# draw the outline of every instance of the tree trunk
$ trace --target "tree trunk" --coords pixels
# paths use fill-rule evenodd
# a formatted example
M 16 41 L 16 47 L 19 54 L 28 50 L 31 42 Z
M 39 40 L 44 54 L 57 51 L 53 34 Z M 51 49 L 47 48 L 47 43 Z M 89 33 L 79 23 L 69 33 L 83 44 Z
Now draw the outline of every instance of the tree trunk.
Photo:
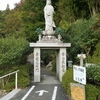
M 92 14 L 95 15 L 96 15 L 96 10 L 94 6 L 92 8 Z
M 87 0 L 88 5 L 90 13 L 91 17 L 92 15 L 92 13 L 90 5 L 89 0 Z
M 2 79 L 2 88 L 4 88 L 5 84 L 4 79 Z
M 10 77 L 9 75 L 5 81 L 5 86 L 9 81 Z

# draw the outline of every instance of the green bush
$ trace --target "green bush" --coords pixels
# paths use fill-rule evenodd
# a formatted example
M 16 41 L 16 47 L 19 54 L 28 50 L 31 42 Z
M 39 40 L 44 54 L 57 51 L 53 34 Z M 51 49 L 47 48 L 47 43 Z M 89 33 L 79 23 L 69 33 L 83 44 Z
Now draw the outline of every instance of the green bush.
M 11 68 L 11 66 L 18 65 L 19 65 L 21 58 L 27 47 L 29 47 L 29 43 L 23 38 L 16 38 L 12 36 L 11 37 L 1 38 L 0 39 L 0 68 L 5 70 L 6 69 L 7 70 Z
M 17 66 L 12 68 L 11 71 L 12 72 L 18 70 L 19 70 L 18 75 L 18 88 L 24 88 L 30 85 L 30 74 L 32 66 L 28 65 L 20 65 L 22 66 Z M 6 85 L 5 84 L 4 88 L 1 88 L 2 86 L 1 82 L 0 84 L 0 88 L 3 89 L 4 89 L 8 92 L 15 88 L 15 75 L 13 74 L 14 75 L 10 75 L 10 78 Z
M 12 91 L 15 87 L 15 83 L 14 82 L 11 82 L 7 83 L 7 84 L 3 89 L 7 91 L 5 92 L 9 92 Z
M 70 83 L 74 83 L 72 82 L 76 83 L 73 79 L 73 68 L 68 68 L 68 69 L 64 75 L 63 74 L 62 80 L 62 84 L 66 91 L 68 95 L 71 95 L 70 84 Z M 98 87 L 92 84 L 87 83 L 85 87 L 86 93 L 86 100 L 96 100 L 96 96 L 100 93 L 100 89 L 99 85 Z
M 96 100 L 96 96 L 98 95 L 100 90 L 94 85 L 90 84 L 87 83 L 86 88 L 86 100 Z
M 72 82 L 76 82 L 73 80 L 73 76 L 72 72 L 73 74 L 73 69 L 72 68 L 68 68 L 68 69 L 64 75 L 63 74 L 62 80 L 62 84 L 64 87 L 67 93 L 70 95 L 71 91 L 70 90 L 70 83 Z
M 90 62 L 98 64 L 99 62 L 100 64 L 100 42 L 98 43 L 97 43 L 95 47 L 95 51 L 93 53 L 92 57 L 90 57 Z M 99 31 L 99 33 L 100 33 L 100 32 Z
M 19 76 L 18 83 L 18 87 L 20 88 L 24 88 L 30 85 L 30 79 L 26 77 L 21 76 L 20 78 Z
M 18 77 L 18 87 L 20 88 L 24 88 L 28 86 L 29 84 L 30 86 L 30 76 L 31 66 L 29 65 L 23 65 L 18 67 L 20 71 L 19 70 Z
M 90 84 L 90 82 L 100 85 L 100 64 L 96 64 L 98 65 L 93 65 L 86 68 L 87 80 Z

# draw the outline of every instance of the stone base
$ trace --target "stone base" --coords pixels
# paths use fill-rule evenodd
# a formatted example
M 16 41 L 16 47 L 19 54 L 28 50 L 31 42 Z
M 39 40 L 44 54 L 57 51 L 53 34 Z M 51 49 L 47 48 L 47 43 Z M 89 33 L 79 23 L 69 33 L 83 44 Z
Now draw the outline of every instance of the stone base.
M 62 43 L 64 42 L 58 39 L 54 36 L 43 36 L 41 40 L 36 42 L 39 43 Z

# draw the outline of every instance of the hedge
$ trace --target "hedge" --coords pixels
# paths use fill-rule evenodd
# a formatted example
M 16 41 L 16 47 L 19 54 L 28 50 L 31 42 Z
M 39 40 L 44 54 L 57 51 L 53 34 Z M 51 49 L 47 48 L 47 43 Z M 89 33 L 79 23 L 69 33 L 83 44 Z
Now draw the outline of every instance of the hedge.
M 62 80 L 62 84 L 66 91 L 69 96 L 71 96 L 70 83 L 76 83 L 73 79 L 73 68 L 68 68 L 68 69 L 64 75 L 63 74 Z M 95 85 L 91 83 L 92 84 L 88 83 L 87 83 L 85 87 L 86 95 L 86 100 L 96 100 L 97 95 L 100 93 L 100 87 Z

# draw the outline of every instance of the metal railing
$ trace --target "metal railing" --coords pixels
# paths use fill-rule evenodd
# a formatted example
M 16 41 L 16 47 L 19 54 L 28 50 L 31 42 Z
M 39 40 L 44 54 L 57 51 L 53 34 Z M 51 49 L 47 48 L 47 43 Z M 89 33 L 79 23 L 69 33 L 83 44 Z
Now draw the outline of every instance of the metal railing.
M 19 70 L 13 72 L 0 77 L 0 79 L 2 79 L 13 74 L 15 74 L 15 89 L 19 88 L 18 87 L 17 82 L 18 78 L 18 74 Z

